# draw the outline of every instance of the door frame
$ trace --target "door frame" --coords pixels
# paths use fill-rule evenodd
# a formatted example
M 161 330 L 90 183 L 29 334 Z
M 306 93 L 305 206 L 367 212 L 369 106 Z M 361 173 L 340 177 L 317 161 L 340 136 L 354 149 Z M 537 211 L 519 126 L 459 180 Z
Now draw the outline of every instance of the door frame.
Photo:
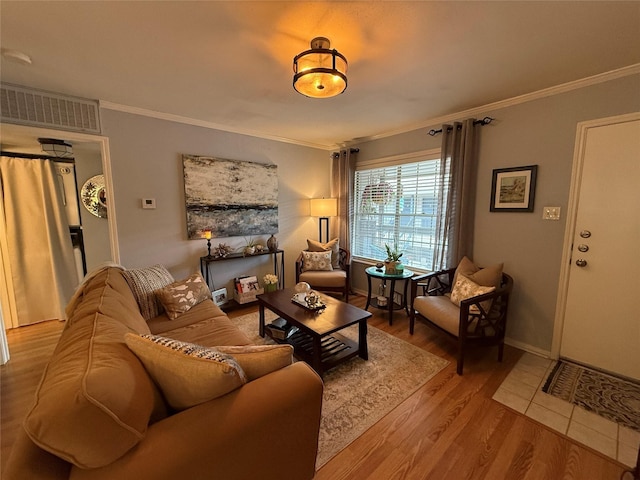
M 569 195 L 564 239 L 555 315 L 553 336 L 550 354 L 552 359 L 558 359 L 560 354 L 571 268 L 570 262 L 572 253 L 572 245 L 575 233 L 579 199 L 587 137 L 589 129 L 640 120 L 640 112 L 626 114 L 586 121 L 578 123 L 576 137 Z
M 111 261 L 120 264 L 120 256 L 118 240 L 115 203 L 109 144 L 109 138 L 104 136 L 65 131 L 3 123 L 1 127 L 20 130 L 20 132 L 33 137 L 56 138 L 62 135 L 67 141 L 85 143 L 94 143 L 99 145 L 101 154 L 102 167 L 107 195 L 107 208 L 109 213 L 107 217 L 109 232 L 111 256 Z M 0 326 L 3 330 L 18 326 L 15 316 L 15 308 L 12 308 L 13 299 L 12 298 L 13 292 L 3 275 L 0 275 L 0 297 L 4 306 L 0 320 Z

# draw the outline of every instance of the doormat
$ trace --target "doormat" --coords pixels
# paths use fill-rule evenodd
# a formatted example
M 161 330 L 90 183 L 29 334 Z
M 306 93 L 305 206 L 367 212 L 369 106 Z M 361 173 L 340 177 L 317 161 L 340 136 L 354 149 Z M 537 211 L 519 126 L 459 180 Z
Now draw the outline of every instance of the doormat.
M 640 384 L 632 381 L 614 376 L 560 359 L 549 376 L 543 388 L 544 392 L 574 404 L 617 423 L 640 432 Z

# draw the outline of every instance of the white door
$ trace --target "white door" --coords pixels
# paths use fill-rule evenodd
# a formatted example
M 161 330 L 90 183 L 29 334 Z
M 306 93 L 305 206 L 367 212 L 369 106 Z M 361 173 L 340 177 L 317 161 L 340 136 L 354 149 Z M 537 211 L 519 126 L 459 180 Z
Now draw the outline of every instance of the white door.
M 560 352 L 560 356 L 607 371 L 640 380 L 640 114 L 610 121 L 620 122 L 584 128 L 577 143 L 578 153 L 574 174 L 575 223 L 572 227 L 572 244 L 568 269 L 568 281 Z

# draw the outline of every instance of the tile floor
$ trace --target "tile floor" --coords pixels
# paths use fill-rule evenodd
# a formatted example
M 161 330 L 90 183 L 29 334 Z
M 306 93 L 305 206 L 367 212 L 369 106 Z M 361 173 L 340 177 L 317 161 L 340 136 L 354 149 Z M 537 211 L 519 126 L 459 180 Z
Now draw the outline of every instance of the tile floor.
M 627 428 L 579 407 L 542 392 L 542 387 L 556 362 L 530 353 L 525 353 L 495 393 L 493 399 L 561 433 L 630 467 L 635 467 L 640 441 L 640 432 Z

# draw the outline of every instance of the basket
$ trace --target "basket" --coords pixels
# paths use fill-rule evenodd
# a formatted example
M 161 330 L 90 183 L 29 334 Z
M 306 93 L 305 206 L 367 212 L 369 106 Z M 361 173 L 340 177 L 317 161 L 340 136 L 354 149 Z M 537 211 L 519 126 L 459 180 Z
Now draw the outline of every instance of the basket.
M 265 292 L 263 288 L 258 288 L 260 289 L 250 291 L 248 292 L 240 293 L 234 290 L 234 298 L 236 302 L 240 304 L 244 304 L 253 302 L 257 301 L 256 296 Z

